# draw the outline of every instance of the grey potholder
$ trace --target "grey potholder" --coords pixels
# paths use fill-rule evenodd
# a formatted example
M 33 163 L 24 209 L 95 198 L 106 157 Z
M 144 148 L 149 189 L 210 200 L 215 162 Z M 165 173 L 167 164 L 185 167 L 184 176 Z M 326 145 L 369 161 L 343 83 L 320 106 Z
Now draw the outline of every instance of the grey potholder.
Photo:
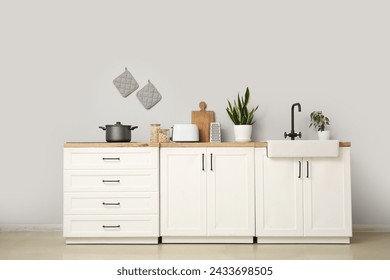
M 125 71 L 123 73 L 113 80 L 113 82 L 116 87 L 123 97 L 126 97 L 136 90 L 139 86 L 137 82 L 129 71 L 125 67 Z
M 150 109 L 151 108 L 159 102 L 162 98 L 161 94 L 158 91 L 153 84 L 152 84 L 149 79 L 147 86 L 146 84 L 142 89 L 137 92 L 137 97 L 141 103 L 146 109 Z

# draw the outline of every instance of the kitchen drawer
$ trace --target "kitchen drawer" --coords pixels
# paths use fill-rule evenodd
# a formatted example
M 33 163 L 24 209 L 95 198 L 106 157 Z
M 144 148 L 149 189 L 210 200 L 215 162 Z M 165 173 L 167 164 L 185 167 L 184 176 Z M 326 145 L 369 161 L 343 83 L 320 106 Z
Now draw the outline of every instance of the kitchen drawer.
M 64 214 L 102 214 L 106 215 L 111 214 L 158 214 L 159 210 L 159 197 L 157 192 L 123 192 L 117 192 L 113 193 L 109 192 L 84 193 L 80 192 L 78 193 L 64 193 Z
M 153 147 L 151 148 L 142 148 L 139 147 L 135 148 L 64 148 L 64 169 L 141 169 L 158 168 L 159 155 L 158 148 Z
M 91 191 L 158 191 L 158 185 L 159 181 L 158 174 L 158 169 L 139 169 L 135 170 L 64 170 L 64 192 Z
M 158 215 L 128 215 L 112 216 L 106 215 L 101 216 L 85 215 L 64 215 L 64 237 L 155 237 L 159 236 L 159 222 Z

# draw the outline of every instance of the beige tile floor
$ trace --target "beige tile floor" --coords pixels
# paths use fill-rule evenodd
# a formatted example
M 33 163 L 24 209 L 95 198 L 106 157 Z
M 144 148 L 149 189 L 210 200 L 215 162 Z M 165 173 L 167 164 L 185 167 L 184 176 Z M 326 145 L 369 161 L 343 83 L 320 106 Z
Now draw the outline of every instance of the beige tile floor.
M 383 259 L 390 260 L 390 233 L 354 233 L 351 245 L 305 244 L 271 244 L 262 245 L 252 244 L 170 244 L 148 245 L 65 245 L 61 232 L 0 232 L 0 260 L 12 259 L 16 260 L 21 259 L 29 260 L 36 259 L 128 259 L 154 260 L 165 259 L 171 260 L 176 259 L 255 259 L 286 260 L 295 259 L 299 260 L 314 259 L 338 260 L 349 259 L 371 259 L 378 260 Z

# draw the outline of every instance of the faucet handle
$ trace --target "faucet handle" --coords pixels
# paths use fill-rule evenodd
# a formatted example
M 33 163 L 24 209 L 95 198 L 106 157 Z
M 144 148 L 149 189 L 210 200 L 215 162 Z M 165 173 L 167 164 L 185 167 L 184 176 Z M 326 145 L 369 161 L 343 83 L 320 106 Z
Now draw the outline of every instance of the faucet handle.
M 296 135 L 300 138 L 302 138 L 302 133 L 300 132 Z
M 287 132 L 284 132 L 284 138 L 286 139 L 288 135 Z

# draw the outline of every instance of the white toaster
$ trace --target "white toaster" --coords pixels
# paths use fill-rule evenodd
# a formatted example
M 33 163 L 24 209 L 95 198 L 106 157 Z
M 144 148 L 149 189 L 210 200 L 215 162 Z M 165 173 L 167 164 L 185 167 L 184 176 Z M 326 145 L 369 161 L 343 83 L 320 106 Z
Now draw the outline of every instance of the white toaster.
M 199 130 L 196 124 L 175 124 L 172 128 L 172 141 L 177 142 L 199 142 Z

